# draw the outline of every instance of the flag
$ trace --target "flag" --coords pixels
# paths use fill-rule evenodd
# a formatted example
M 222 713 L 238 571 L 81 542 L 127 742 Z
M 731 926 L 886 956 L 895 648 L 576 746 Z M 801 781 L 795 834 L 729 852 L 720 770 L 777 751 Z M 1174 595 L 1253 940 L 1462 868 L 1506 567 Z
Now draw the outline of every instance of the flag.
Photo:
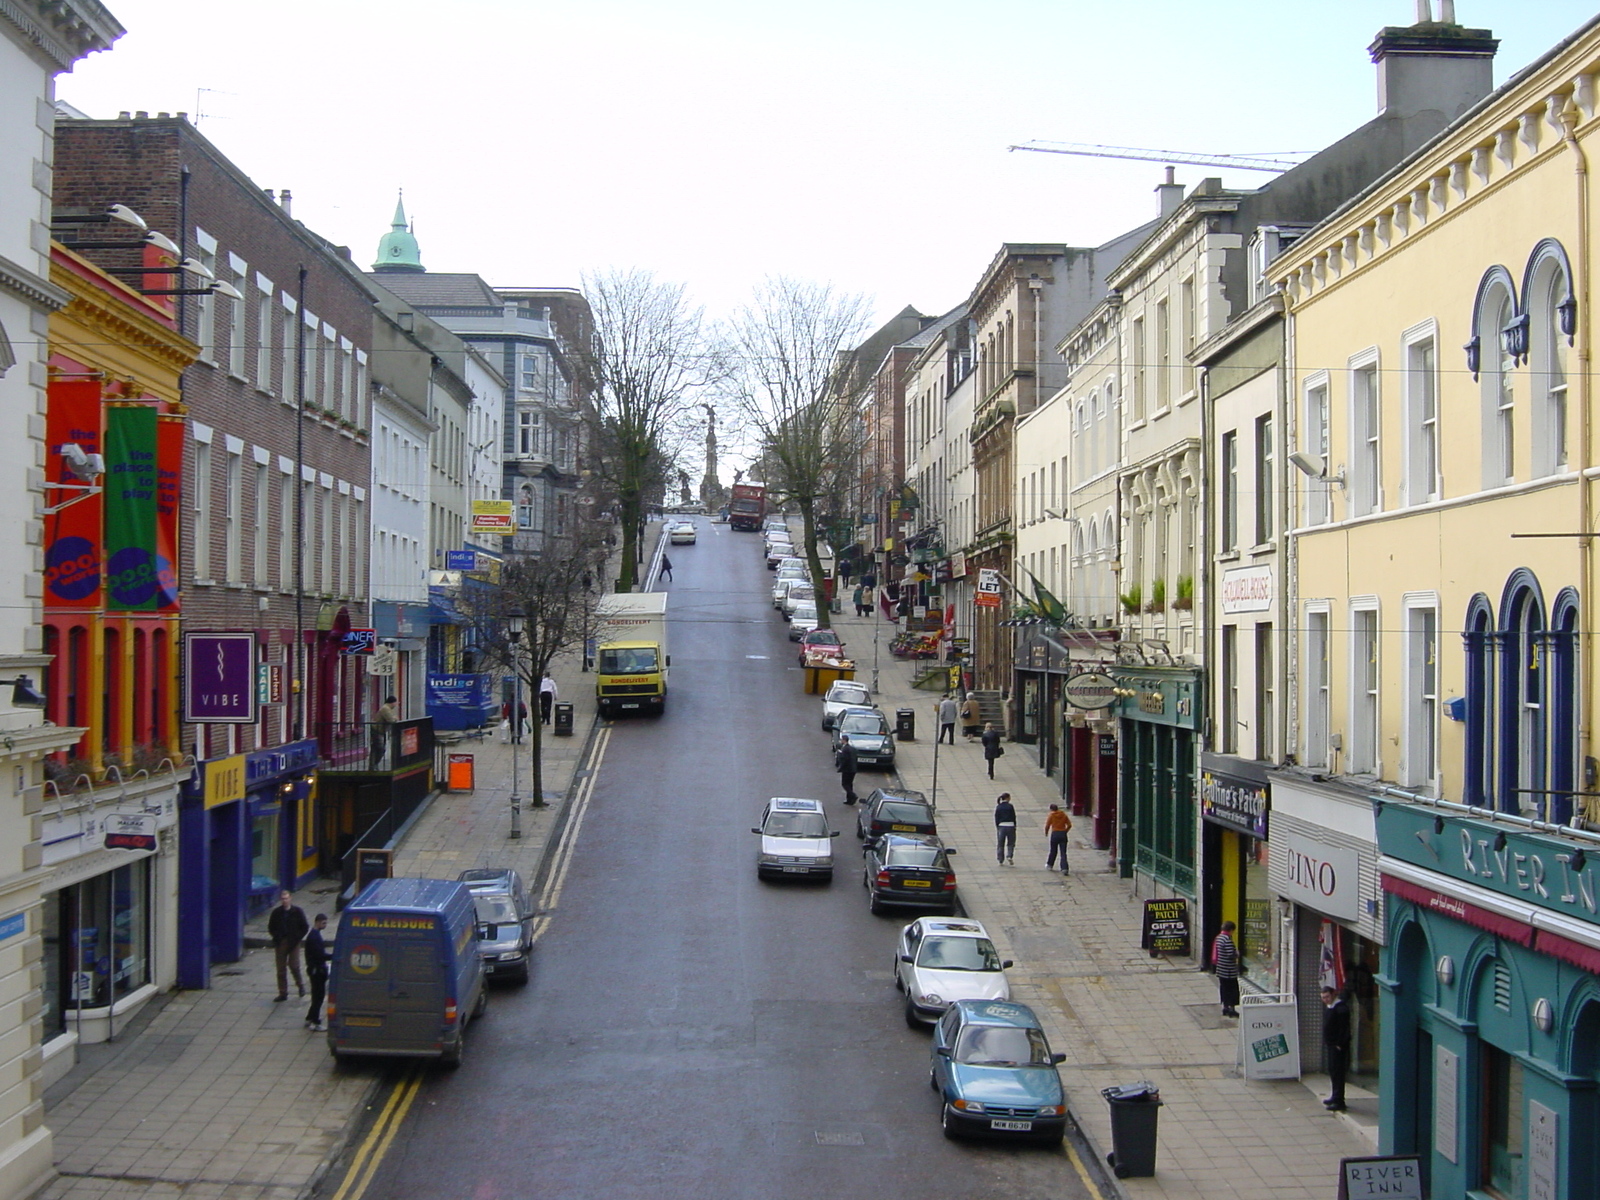
M 953 640 L 955 632 L 955 608 L 953 604 L 947 603 L 944 610 L 942 630 L 942 636 L 946 643 Z
M 881 611 L 884 617 L 892 621 L 896 619 L 895 608 L 887 587 L 882 587 L 879 591 Z

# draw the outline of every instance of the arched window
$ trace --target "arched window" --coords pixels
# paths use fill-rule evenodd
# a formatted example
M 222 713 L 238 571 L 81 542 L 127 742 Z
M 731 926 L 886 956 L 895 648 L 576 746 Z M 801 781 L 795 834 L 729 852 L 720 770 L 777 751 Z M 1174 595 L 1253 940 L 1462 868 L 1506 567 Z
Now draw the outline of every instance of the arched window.
M 1469 366 L 1480 384 L 1482 436 L 1482 487 L 1499 487 L 1515 479 L 1516 457 L 1516 419 L 1514 372 L 1518 358 L 1514 331 L 1517 315 L 1515 283 L 1502 265 L 1491 267 L 1480 282 L 1474 306 L 1473 337 L 1467 346 Z
M 1554 239 L 1544 239 L 1533 249 L 1524 274 L 1523 297 L 1526 308 L 1532 427 L 1532 469 L 1535 476 L 1558 473 L 1568 466 L 1568 425 L 1569 417 L 1567 352 L 1572 343 L 1577 307 L 1571 286 L 1571 271 L 1564 248 Z
M 1548 645 L 1547 683 L 1549 700 L 1550 751 L 1547 787 L 1551 790 L 1548 806 L 1540 805 L 1550 821 L 1564 824 L 1570 822 L 1573 812 L 1573 793 L 1578 785 L 1577 741 L 1579 698 L 1578 656 L 1579 652 L 1578 630 L 1579 600 L 1575 589 L 1565 588 L 1557 596 L 1552 608 Z
M 1537 580 L 1526 569 L 1519 569 L 1508 581 L 1501 605 L 1501 626 L 1498 739 L 1497 808 L 1509 812 L 1541 807 L 1548 776 L 1547 722 L 1545 608 Z
M 1463 802 L 1489 808 L 1489 794 L 1494 776 L 1494 709 L 1495 648 L 1499 640 L 1494 628 L 1493 612 L 1488 598 L 1480 592 L 1469 603 L 1463 629 L 1466 668 L 1465 689 L 1465 758 L 1463 774 Z

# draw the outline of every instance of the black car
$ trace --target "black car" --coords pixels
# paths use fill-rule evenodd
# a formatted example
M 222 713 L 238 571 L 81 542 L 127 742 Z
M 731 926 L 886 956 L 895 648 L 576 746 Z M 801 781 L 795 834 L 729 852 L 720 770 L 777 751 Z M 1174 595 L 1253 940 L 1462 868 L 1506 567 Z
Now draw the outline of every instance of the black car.
M 956 851 L 945 847 L 938 837 L 887 833 L 864 846 L 863 886 L 869 891 L 871 912 L 878 913 L 889 907 L 912 907 L 952 911 L 955 907 L 957 880 L 947 858 Z
M 937 834 L 934 810 L 923 793 L 905 788 L 880 788 L 874 790 L 860 807 L 858 814 L 857 837 L 863 839 L 876 838 L 886 833 L 900 833 L 930 835 Z
M 841 710 L 836 716 L 831 727 L 831 743 L 836 765 L 843 746 L 847 741 L 854 750 L 858 767 L 892 770 L 895 763 L 895 746 L 886 716 L 876 708 L 852 706 Z
M 488 979 L 508 979 L 523 984 L 529 982 L 533 935 L 534 912 L 520 875 L 511 868 L 475 868 L 462 871 L 458 878 L 472 893 L 476 909 L 480 956 Z

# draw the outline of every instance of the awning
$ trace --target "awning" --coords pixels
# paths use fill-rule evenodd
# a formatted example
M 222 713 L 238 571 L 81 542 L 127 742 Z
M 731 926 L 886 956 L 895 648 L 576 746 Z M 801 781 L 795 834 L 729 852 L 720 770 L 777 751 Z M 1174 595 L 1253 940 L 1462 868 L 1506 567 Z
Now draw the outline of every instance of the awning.
M 469 624 L 468 618 L 459 610 L 453 598 L 438 590 L 430 589 L 429 612 L 429 622 L 430 626 L 447 625 L 459 626 Z
M 1400 897 L 1431 911 L 1482 929 L 1526 947 L 1533 946 L 1536 931 L 1531 924 L 1493 912 L 1461 899 L 1406 881 L 1384 871 L 1381 876 L 1381 884 L 1384 891 Z
M 1600 949 L 1573 940 L 1541 928 L 1537 932 L 1534 949 L 1600 976 Z

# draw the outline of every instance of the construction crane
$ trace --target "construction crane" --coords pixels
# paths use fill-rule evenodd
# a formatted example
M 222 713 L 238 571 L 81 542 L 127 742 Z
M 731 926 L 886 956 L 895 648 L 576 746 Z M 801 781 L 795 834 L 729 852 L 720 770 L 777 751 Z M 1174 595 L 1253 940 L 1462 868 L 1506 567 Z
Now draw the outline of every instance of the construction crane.
M 1034 141 L 1026 144 L 1010 145 L 1007 150 L 1159 162 L 1169 164 L 1184 164 L 1228 168 L 1277 174 L 1299 165 L 1297 161 L 1260 156 L 1232 155 L 1207 155 L 1184 152 L 1091 144 Z M 1286 153 L 1311 153 L 1290 151 Z

